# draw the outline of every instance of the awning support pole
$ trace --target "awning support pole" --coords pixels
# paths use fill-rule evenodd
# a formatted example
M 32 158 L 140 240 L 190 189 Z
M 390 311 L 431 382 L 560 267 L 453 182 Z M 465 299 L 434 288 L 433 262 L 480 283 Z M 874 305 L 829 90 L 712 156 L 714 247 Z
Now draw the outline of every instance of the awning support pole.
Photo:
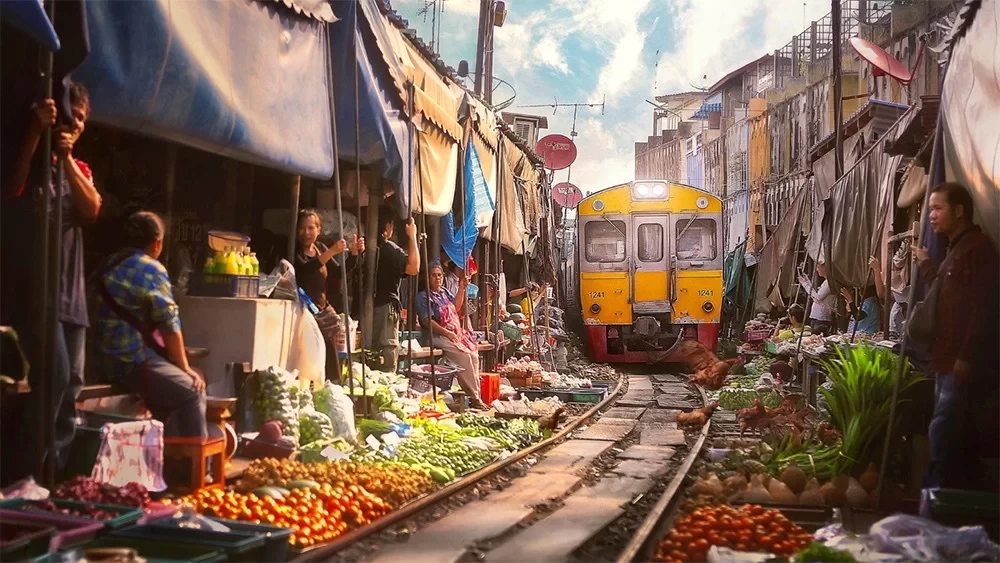
M 297 219 L 299 211 L 300 202 L 301 176 L 296 175 L 291 178 L 289 193 L 289 205 L 290 211 L 288 233 L 289 233 L 286 251 L 286 255 L 289 262 L 294 263 L 297 237 Z

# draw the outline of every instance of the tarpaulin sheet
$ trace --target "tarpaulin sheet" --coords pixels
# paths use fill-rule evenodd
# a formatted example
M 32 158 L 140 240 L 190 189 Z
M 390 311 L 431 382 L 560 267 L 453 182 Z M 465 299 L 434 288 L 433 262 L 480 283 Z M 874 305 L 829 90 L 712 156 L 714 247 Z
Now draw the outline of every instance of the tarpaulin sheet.
M 31 38 L 44 48 L 50 51 L 56 51 L 60 49 L 60 41 L 54 28 L 46 13 L 45 8 L 40 0 L 6 0 L 0 3 L 0 18 Z
M 944 156 L 947 178 L 968 186 L 974 201 L 976 221 L 991 238 L 996 246 L 1000 247 L 1000 129 L 997 125 L 997 117 L 1000 113 L 1000 82 L 996 79 L 1000 72 L 1000 50 L 995 46 L 1000 32 L 1000 1 L 982 3 L 962 38 L 953 47 L 944 81 L 941 103 L 944 131 Z
M 99 123 L 175 142 L 247 162 L 319 179 L 331 178 L 334 168 L 327 59 L 326 23 L 300 15 L 278 3 L 237 0 L 222 2 L 195 2 L 188 0 L 161 0 L 137 1 L 95 0 L 86 3 L 91 40 L 91 53 L 72 77 L 88 86 L 92 107 L 91 118 Z
M 830 197 L 830 192 L 836 180 L 835 150 L 830 150 L 813 163 L 814 180 L 812 188 L 814 192 L 811 201 L 811 229 L 807 238 L 806 247 L 809 256 L 816 259 L 822 236 L 821 228 L 824 211 L 824 201 Z M 861 148 L 872 133 L 871 128 L 871 122 L 858 132 L 844 140 L 844 170 L 850 169 L 862 154 Z
M 826 257 L 827 277 L 832 287 L 863 287 L 874 282 L 870 278 L 869 257 L 879 255 L 884 223 L 889 207 L 893 205 L 896 175 L 902 160 L 902 156 L 890 156 L 884 152 L 885 139 L 892 137 L 891 131 L 900 124 L 904 125 L 915 113 L 912 108 L 890 129 L 890 134 L 882 135 L 859 160 L 832 188 L 830 194 L 830 211 L 824 222 L 830 221 L 828 232 L 831 238 Z
M 376 10 L 376 17 L 370 21 L 364 9 L 357 16 L 357 33 L 352 33 L 357 7 L 374 0 L 363 0 L 359 2 L 333 2 L 338 21 L 330 26 L 330 53 L 334 83 L 339 159 L 351 162 L 359 162 L 402 188 L 398 190 L 403 208 L 408 207 L 410 192 L 410 160 L 407 122 L 403 111 L 404 103 L 388 65 L 381 55 L 377 37 L 386 31 L 377 28 L 388 23 Z M 358 71 L 358 86 L 357 121 L 355 115 L 354 68 Z M 355 127 L 359 133 L 359 148 L 355 150 Z M 360 37 L 357 47 L 357 58 L 354 52 L 354 37 Z
M 911 162 L 901 181 L 901 186 L 897 200 L 897 207 L 902 208 L 907 208 L 922 202 L 925 195 L 927 184 L 927 170 L 913 162 Z
M 744 308 L 750 298 L 751 280 L 745 262 L 745 254 L 746 242 L 738 243 L 732 252 L 726 255 L 724 266 L 724 300 L 723 304 L 724 310 L 728 315 L 734 314 L 738 308 Z
M 461 93 L 463 100 L 460 112 L 462 119 L 471 119 L 472 139 L 485 183 L 484 187 L 492 201 L 496 201 L 497 177 L 497 169 L 496 165 L 498 136 L 495 114 L 463 90 Z M 477 225 L 482 228 L 488 225 L 492 216 L 492 210 L 484 210 L 477 215 Z M 453 90 L 461 88 L 457 85 L 452 85 Z
M 523 209 L 518 182 L 525 182 L 518 176 L 524 165 L 531 167 L 521 150 L 505 134 L 500 141 L 501 145 L 498 190 L 497 210 L 483 234 L 484 239 L 494 240 L 494 226 L 499 219 L 499 238 L 501 244 L 515 254 L 521 254 L 523 245 L 528 242 Z
M 795 257 L 796 236 L 801 232 L 801 213 L 807 203 L 808 187 L 800 190 L 793 200 L 774 233 L 768 240 L 758 256 L 754 305 L 756 312 L 768 312 L 772 305 L 784 305 L 783 297 L 788 295 L 795 277 L 796 262 Z
M 441 219 L 441 245 L 450 259 L 457 264 L 467 264 L 478 237 L 478 229 L 476 225 L 477 212 L 486 209 L 492 211 L 495 207 L 485 190 L 485 182 L 482 176 L 482 171 L 478 163 L 478 157 L 470 140 L 465 153 L 465 215 L 457 229 L 455 227 L 455 213 L 454 209 Z M 462 205 L 458 205 L 460 212 Z

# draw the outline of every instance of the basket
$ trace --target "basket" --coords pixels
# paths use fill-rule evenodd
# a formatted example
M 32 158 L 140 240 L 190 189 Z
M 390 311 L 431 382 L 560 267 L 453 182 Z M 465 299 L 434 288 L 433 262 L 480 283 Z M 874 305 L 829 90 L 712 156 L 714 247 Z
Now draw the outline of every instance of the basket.
M 220 252 L 224 251 L 228 247 L 241 247 L 246 245 L 251 241 L 250 237 L 237 232 L 213 230 L 208 232 L 208 245 L 213 251 Z
M 771 332 L 765 329 L 763 330 L 749 330 L 745 332 L 745 341 L 750 342 L 761 342 L 767 340 L 770 336 Z
M 219 274 L 208 274 L 195 272 L 188 294 L 192 296 L 232 298 L 258 298 L 260 280 L 258 276 L 250 276 Z

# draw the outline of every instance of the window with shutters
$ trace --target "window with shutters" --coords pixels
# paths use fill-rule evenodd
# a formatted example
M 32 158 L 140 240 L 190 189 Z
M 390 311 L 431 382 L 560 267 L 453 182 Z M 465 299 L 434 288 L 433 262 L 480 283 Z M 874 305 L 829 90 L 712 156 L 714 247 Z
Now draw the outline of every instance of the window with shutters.
M 516 120 L 514 124 L 515 132 L 517 135 L 526 141 L 530 142 L 534 142 L 533 135 L 534 131 L 534 127 L 532 123 L 527 121 Z

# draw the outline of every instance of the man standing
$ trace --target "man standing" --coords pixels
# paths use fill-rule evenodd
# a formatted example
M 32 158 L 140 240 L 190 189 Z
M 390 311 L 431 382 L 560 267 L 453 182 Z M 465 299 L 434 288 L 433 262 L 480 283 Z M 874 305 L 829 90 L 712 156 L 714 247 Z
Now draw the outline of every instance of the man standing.
M 398 331 L 401 313 L 400 282 L 404 277 L 418 275 L 420 268 L 420 259 L 417 245 L 416 226 L 413 219 L 409 218 L 405 226 L 408 248 L 407 252 L 391 240 L 394 232 L 394 218 L 390 210 L 383 208 L 380 212 L 379 223 L 381 230 L 380 239 L 376 257 L 376 276 L 373 302 L 374 306 L 373 319 L 373 348 L 381 351 L 381 363 L 379 367 L 380 371 L 395 372 L 397 368 L 399 348 Z
M 996 458 L 1000 439 L 997 435 L 998 398 L 998 361 L 996 345 L 1000 337 L 998 324 L 1000 279 L 998 254 L 990 240 L 973 222 L 973 200 L 965 187 L 955 183 L 945 183 L 933 188 L 929 201 L 929 219 L 934 232 L 948 239 L 948 255 L 938 268 L 932 266 L 926 248 L 914 248 L 914 258 L 928 283 L 938 280 L 939 290 L 935 318 L 937 331 L 931 343 L 931 370 L 936 377 L 936 403 L 929 431 L 931 459 L 927 487 L 971 488 L 987 486 L 980 477 L 986 473 L 977 469 L 981 458 Z
M 52 368 L 55 374 L 53 399 L 56 411 L 55 438 L 57 450 L 57 463 L 60 468 L 66 462 L 65 455 L 75 433 L 76 399 L 83 384 L 85 357 L 86 329 L 89 323 L 86 298 L 82 225 L 97 220 L 103 201 L 94 185 L 92 173 L 86 163 L 75 158 L 72 153 L 75 143 L 83 133 L 90 110 L 89 96 L 85 86 L 73 83 L 69 88 L 72 122 L 58 125 L 55 100 L 47 99 L 33 107 L 33 118 L 20 148 L 12 177 L 5 187 L 8 196 L 13 198 L 30 197 L 29 176 L 38 146 L 45 130 L 55 126 L 52 138 L 55 157 L 50 165 L 54 182 L 61 166 L 63 182 L 54 188 L 62 191 L 63 200 L 62 245 L 59 314 L 60 330 L 56 343 L 60 361 Z M 42 197 L 54 197 L 55 191 L 43 187 Z

